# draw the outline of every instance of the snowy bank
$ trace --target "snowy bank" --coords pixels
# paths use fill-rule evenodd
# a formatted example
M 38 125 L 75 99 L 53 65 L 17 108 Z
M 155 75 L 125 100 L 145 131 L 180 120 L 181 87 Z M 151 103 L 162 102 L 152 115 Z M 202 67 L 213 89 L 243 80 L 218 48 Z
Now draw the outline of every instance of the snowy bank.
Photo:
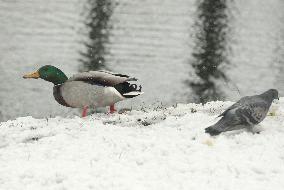
M 228 132 L 215 137 L 211 137 L 204 133 L 204 128 L 216 122 L 216 116 L 233 102 L 212 102 L 203 106 L 194 104 L 178 105 L 176 107 L 134 110 L 123 114 L 95 114 L 86 118 L 58 118 L 35 119 L 31 117 L 25 117 L 10 121 L 1 123 L 0 138 L 0 189 L 10 190 L 27 189 L 72 189 L 76 190 L 86 189 L 107 190 L 111 189 L 126 190 L 149 189 L 153 190 L 176 189 L 194 189 L 211 190 L 234 189 L 251 190 L 270 189 L 279 190 L 284 188 L 284 99 L 281 99 L 273 108 L 269 115 L 257 128 L 262 133 L 254 134 L 244 131 Z

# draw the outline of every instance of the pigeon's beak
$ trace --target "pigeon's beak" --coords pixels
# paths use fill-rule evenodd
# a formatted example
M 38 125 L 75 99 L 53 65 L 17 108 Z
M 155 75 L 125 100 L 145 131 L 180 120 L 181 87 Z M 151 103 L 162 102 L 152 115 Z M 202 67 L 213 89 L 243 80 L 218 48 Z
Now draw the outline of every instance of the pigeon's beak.
M 23 76 L 23 78 L 28 79 L 26 78 L 31 78 L 38 79 L 40 76 L 39 72 L 37 70 L 36 72 L 30 73 Z

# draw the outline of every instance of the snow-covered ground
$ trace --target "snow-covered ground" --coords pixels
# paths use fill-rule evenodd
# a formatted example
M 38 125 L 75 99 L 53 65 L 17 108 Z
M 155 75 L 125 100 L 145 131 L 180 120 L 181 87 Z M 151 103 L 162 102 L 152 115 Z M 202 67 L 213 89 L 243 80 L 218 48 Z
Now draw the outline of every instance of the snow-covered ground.
M 54 118 L 36 119 L 29 117 L 24 117 L 1 123 L 0 138 L 0 189 L 10 190 L 37 189 L 66 189 L 127 190 L 149 189 L 154 190 L 175 189 L 222 190 L 228 189 L 257 190 L 265 189 L 282 190 L 284 186 L 284 97 L 279 102 L 273 105 L 269 115 L 257 128 L 261 134 L 254 134 L 244 131 L 228 132 L 213 138 L 204 133 L 204 128 L 217 121 L 216 116 L 229 106 L 233 102 L 210 102 L 203 106 L 194 104 L 179 104 L 173 107 L 165 108 L 158 106 L 154 109 L 142 108 L 121 114 L 95 114 L 85 118 L 66 118 L 58 117 Z

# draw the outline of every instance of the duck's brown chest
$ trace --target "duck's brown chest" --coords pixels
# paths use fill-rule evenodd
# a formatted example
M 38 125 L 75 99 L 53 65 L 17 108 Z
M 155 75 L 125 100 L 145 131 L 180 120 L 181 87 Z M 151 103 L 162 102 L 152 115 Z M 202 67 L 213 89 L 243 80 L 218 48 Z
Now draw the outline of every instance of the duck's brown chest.
M 69 105 L 68 105 L 64 99 L 63 98 L 61 94 L 61 90 L 59 89 L 63 86 L 61 85 L 55 85 L 53 88 L 53 94 L 56 101 L 60 104 L 67 107 L 73 107 Z

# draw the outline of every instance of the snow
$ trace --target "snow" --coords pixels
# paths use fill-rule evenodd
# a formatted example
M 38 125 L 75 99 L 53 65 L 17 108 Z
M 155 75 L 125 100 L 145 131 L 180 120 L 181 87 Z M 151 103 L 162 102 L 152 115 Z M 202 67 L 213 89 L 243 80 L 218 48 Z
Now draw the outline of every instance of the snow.
M 70 190 L 87 189 L 106 190 L 111 189 L 124 190 L 151 189 L 155 190 L 164 189 L 193 189 L 212 190 L 232 189 L 253 190 L 270 189 L 279 190 L 284 188 L 284 142 L 283 138 L 284 130 L 284 97 L 274 104 L 266 119 L 256 127 L 260 134 L 253 134 L 244 130 L 224 133 L 216 137 L 212 137 L 204 133 L 204 128 L 216 122 L 216 116 L 234 102 L 210 102 L 204 105 L 190 104 L 181 104 L 171 107 L 158 106 L 154 109 L 145 107 L 120 114 L 96 114 L 83 118 L 78 117 L 68 118 L 57 117 L 53 118 L 36 119 L 32 117 L 23 117 L 1 123 L 0 138 L 0 189 L 10 190 L 27 189 L 66 189 Z

